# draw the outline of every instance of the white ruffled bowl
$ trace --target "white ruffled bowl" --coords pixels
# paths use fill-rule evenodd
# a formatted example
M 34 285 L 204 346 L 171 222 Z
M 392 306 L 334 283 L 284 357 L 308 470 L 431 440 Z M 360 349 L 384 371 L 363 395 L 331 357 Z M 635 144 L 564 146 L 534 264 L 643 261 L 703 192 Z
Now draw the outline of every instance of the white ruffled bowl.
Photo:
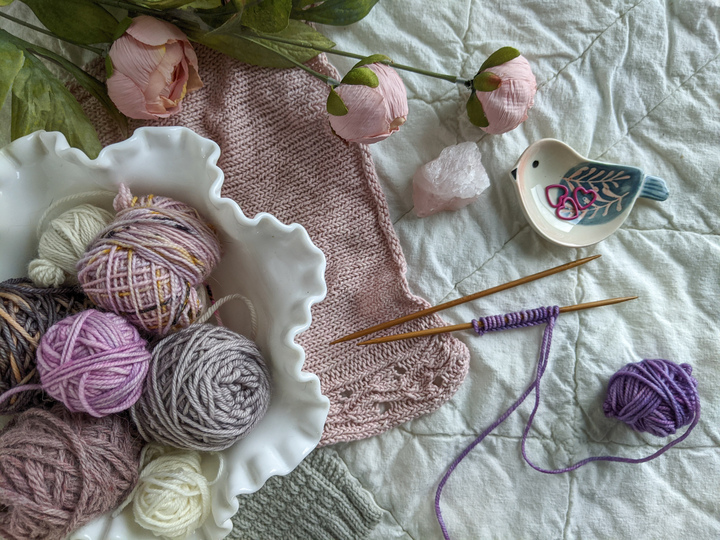
M 28 262 L 37 254 L 36 226 L 45 209 L 59 198 L 87 191 L 116 190 L 120 182 L 129 186 L 135 195 L 154 194 L 172 197 L 194 206 L 218 228 L 224 252 L 221 263 L 211 277 L 211 287 L 216 298 L 237 292 L 249 298 L 257 311 L 258 330 L 255 340 L 270 366 L 273 379 L 273 396 L 266 416 L 249 435 L 222 453 L 225 465 L 221 479 L 212 488 L 212 514 L 203 527 L 191 535 L 191 539 L 222 539 L 232 528 L 230 520 L 238 508 L 236 496 L 257 491 L 270 476 L 290 473 L 319 442 L 330 403 L 321 393 L 318 376 L 301 371 L 305 357 L 303 349 L 293 340 L 311 324 L 311 305 L 322 300 L 327 292 L 324 280 L 325 257 L 312 243 L 305 229 L 298 224 L 286 225 L 264 212 L 249 220 L 234 201 L 221 196 L 224 174 L 216 165 L 220 152 L 218 145 L 183 127 L 143 127 L 127 140 L 107 147 L 92 161 L 82 152 L 69 146 L 62 133 L 40 131 L 19 139 L 0 150 L 0 279 L 25 276 Z M 135 524 L 130 505 L 117 518 L 105 515 L 72 534 L 70 539 L 96 540 L 153 539 L 157 537 Z M 243 302 L 230 302 L 220 309 L 225 326 L 249 336 L 249 318 Z M 207 477 L 215 477 L 217 457 L 206 454 Z M 69 203 L 61 212 L 83 202 L 94 202 L 109 207 L 111 198 Z

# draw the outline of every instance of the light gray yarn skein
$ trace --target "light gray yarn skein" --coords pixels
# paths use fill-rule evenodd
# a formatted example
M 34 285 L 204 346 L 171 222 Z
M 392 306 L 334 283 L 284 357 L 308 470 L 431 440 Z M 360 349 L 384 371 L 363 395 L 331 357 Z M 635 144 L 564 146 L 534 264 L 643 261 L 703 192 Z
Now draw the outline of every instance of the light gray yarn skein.
M 143 438 L 178 448 L 205 451 L 218 451 L 226 449 L 249 432 L 266 413 L 270 400 L 270 373 L 255 343 L 247 338 L 228 329 L 207 324 L 195 324 L 161 340 L 154 349 L 142 396 L 131 409 L 131 416 Z

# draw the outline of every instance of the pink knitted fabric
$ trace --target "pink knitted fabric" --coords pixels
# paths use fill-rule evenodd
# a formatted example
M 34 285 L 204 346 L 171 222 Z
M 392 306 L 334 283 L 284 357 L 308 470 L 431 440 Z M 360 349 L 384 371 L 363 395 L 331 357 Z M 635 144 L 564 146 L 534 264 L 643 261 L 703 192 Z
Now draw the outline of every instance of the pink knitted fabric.
M 406 263 L 389 217 L 387 205 L 367 146 L 347 143 L 332 134 L 325 109 L 328 87 L 300 69 L 279 70 L 246 65 L 203 47 L 197 47 L 200 75 L 206 86 L 184 99 L 182 113 L 151 125 L 183 125 L 218 143 L 223 151 L 218 164 L 226 174 L 223 195 L 235 199 L 248 217 L 267 211 L 285 223 L 298 222 L 306 228 L 313 242 L 327 257 L 326 283 L 329 291 L 325 300 L 312 308 L 312 326 L 297 339 L 306 352 L 305 370 L 319 375 L 322 390 L 332 403 L 320 445 L 366 438 L 438 408 L 454 394 L 468 371 L 469 353 L 464 344 L 449 335 L 358 348 L 353 342 L 329 346 L 329 342 L 342 335 L 428 307 L 428 302 L 410 293 L 405 277 Z M 120 133 L 90 96 L 80 97 L 105 144 L 120 140 Z M 411 331 L 444 324 L 436 315 L 391 330 Z M 314 68 L 337 77 L 335 70 L 321 57 L 312 62 Z

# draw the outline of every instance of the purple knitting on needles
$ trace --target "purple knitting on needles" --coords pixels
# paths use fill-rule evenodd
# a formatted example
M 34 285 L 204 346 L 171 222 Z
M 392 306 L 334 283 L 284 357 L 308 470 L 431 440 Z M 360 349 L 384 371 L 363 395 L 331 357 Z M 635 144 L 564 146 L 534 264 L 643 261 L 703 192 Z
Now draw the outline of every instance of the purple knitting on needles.
M 440 507 L 441 493 L 451 474 L 462 460 L 490 433 L 506 419 L 521 405 L 531 392 L 535 389 L 535 404 L 523 432 L 521 447 L 523 457 L 530 466 L 543 473 L 558 474 L 575 470 L 592 461 L 613 461 L 627 463 L 641 463 L 652 460 L 685 439 L 697 424 L 700 417 L 700 405 L 696 381 L 692 376 L 692 367 L 687 364 L 678 365 L 667 360 L 657 359 L 628 364 L 610 378 L 606 401 L 603 407 L 606 416 L 621 420 L 637 431 L 643 431 L 662 437 L 673 434 L 681 427 L 691 424 L 685 433 L 656 452 L 644 458 L 634 459 L 611 456 L 596 456 L 587 458 L 563 469 L 544 469 L 531 462 L 526 453 L 526 441 L 540 403 L 540 382 L 547 366 L 551 346 L 552 334 L 559 312 L 558 305 L 502 315 L 491 316 L 472 321 L 475 331 L 480 335 L 489 332 L 531 326 L 546 323 L 539 355 L 535 379 L 511 407 L 473 441 L 452 463 L 441 480 L 436 491 L 435 506 L 436 515 L 445 540 L 450 538 Z

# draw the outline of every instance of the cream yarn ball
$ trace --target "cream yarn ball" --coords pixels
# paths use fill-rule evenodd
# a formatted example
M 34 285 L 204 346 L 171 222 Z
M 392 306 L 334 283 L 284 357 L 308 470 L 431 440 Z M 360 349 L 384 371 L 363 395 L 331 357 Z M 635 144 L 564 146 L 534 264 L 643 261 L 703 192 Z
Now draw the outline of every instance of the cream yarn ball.
M 38 257 L 29 263 L 28 275 L 37 287 L 58 287 L 64 284 L 77 284 L 76 264 L 85 252 L 88 245 L 113 219 L 113 215 L 104 209 L 88 204 L 83 204 L 65 212 L 51 222 L 40 238 L 38 253 Z
M 139 478 L 137 485 L 126 501 L 113 515 L 119 514 L 125 506 L 131 503 L 135 521 L 142 527 L 163 538 L 185 538 L 202 525 L 212 512 L 210 486 L 222 475 L 223 461 L 221 454 L 216 454 L 220 462 L 216 480 L 210 481 L 202 474 L 202 454 L 197 451 L 182 450 L 151 443 L 143 448 Z

